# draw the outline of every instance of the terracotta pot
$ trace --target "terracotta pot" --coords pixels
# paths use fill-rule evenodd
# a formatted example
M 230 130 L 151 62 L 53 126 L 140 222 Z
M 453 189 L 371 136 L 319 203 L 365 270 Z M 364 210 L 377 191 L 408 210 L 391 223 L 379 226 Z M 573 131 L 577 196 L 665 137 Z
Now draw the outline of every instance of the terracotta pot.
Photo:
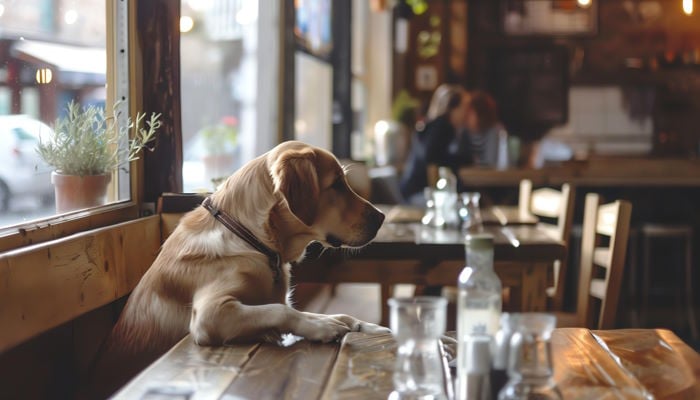
M 56 172 L 52 172 L 51 180 L 55 187 L 56 207 L 57 214 L 102 205 L 106 203 L 106 199 L 107 187 L 111 179 L 111 174 L 87 176 L 64 175 Z

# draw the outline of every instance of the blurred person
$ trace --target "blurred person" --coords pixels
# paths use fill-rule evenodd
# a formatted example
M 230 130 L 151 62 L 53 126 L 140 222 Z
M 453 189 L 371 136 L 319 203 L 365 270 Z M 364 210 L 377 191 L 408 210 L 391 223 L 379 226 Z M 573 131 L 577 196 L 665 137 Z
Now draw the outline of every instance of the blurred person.
M 476 90 L 470 93 L 466 111 L 465 120 L 469 138 L 471 157 L 475 165 L 501 169 L 505 169 L 509 166 L 508 153 L 508 134 L 499 120 L 497 104 L 491 95 L 485 92 Z
M 432 97 L 426 116 L 426 122 L 422 129 L 418 128 L 414 134 L 409 155 L 400 182 L 400 189 L 405 202 L 418 205 L 425 205 L 425 200 L 423 196 L 423 189 L 436 179 L 429 179 L 429 175 L 437 175 L 437 166 L 449 166 L 456 175 L 459 167 L 472 163 L 470 148 L 464 129 L 466 112 L 469 101 L 467 92 L 461 87 L 457 85 L 442 84 L 436 89 Z

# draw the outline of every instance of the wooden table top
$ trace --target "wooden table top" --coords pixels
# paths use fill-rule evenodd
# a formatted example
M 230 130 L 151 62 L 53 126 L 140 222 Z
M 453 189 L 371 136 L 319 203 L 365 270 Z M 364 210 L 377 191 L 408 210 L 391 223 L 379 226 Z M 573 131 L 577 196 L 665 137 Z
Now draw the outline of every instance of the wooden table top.
M 168 398 L 216 399 L 385 399 L 392 390 L 392 373 L 395 359 L 396 343 L 391 335 L 372 335 L 350 332 L 340 343 L 322 344 L 300 341 L 286 347 L 269 344 L 238 345 L 225 347 L 202 347 L 195 345 L 189 335 L 121 390 L 115 399 L 157 398 L 161 395 Z M 700 356 L 668 330 L 637 330 L 593 331 L 577 328 L 555 330 L 552 340 L 555 380 L 566 399 L 642 398 L 646 392 L 658 399 L 700 399 Z
M 539 220 L 537 216 L 530 214 L 521 214 L 518 206 L 508 206 L 498 205 L 500 206 L 486 207 L 481 209 L 482 219 L 483 224 L 488 225 L 529 225 L 536 224 Z M 406 205 L 378 205 L 377 207 L 385 213 L 387 223 L 415 223 L 420 222 L 425 212 L 425 208 Z

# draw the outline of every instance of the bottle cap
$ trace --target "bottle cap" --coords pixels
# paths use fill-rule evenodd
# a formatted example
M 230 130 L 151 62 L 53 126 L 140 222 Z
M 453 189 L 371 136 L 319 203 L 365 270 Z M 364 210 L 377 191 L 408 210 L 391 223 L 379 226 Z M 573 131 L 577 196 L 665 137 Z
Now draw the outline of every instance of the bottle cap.
M 465 244 L 467 248 L 481 250 L 486 250 L 493 249 L 494 245 L 494 237 L 490 234 L 480 233 L 482 234 L 470 234 L 465 237 Z

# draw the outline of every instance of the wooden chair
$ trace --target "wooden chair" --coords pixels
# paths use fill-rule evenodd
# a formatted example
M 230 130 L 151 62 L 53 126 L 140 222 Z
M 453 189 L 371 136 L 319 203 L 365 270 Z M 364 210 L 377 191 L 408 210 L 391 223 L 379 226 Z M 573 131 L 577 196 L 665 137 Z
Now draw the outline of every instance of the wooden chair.
M 569 184 L 563 184 L 561 190 L 546 188 L 532 189 L 532 184 L 530 180 L 525 179 L 520 182 L 518 211 L 522 216 L 533 215 L 550 219 L 556 219 L 556 224 L 542 222 L 538 224 L 551 232 L 552 236 L 565 242 L 568 249 L 571 228 L 573 219 L 574 191 Z M 553 264 L 554 286 L 547 289 L 547 295 L 551 299 L 551 310 L 562 310 L 563 304 L 566 270 L 566 260 L 558 260 Z
M 596 194 L 590 193 L 586 195 L 582 235 L 577 308 L 575 313 L 557 313 L 558 327 L 586 327 L 594 329 L 610 329 L 615 328 L 616 315 L 626 255 L 632 206 L 629 202 L 620 200 L 600 206 L 600 197 Z M 599 315 L 595 324 L 592 314 L 594 299 L 598 299 L 601 303 Z M 609 237 L 609 244 L 604 247 L 598 247 L 598 235 Z M 605 273 L 603 278 L 596 278 L 594 268 L 595 266 L 603 267 Z

